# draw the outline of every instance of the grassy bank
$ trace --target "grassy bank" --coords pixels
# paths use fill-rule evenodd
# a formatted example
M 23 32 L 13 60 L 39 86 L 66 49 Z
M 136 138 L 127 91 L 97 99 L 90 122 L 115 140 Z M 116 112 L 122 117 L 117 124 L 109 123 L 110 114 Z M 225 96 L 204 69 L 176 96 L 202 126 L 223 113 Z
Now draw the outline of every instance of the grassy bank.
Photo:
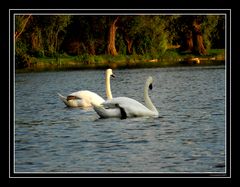
M 105 55 L 87 55 L 73 56 L 61 55 L 57 58 L 32 58 L 31 62 L 29 63 L 29 67 L 21 69 L 16 69 L 16 73 L 17 72 L 48 71 L 72 70 L 87 69 L 103 69 L 111 67 L 112 68 L 142 68 L 165 67 L 173 66 L 194 65 L 216 65 L 225 64 L 225 55 L 224 49 L 216 49 L 208 51 L 208 55 L 202 56 L 195 56 L 187 52 L 180 53 L 175 49 L 171 50 L 167 50 L 165 54 L 161 55 L 119 55 L 115 56 Z M 200 63 L 196 63 L 193 59 L 197 58 Z

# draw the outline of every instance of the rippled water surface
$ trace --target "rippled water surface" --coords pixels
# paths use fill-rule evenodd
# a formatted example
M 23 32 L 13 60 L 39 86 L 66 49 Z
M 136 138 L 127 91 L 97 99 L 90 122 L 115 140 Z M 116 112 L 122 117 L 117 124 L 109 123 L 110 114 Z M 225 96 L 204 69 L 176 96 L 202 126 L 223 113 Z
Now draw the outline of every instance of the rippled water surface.
M 57 95 L 57 91 L 65 95 L 75 91 L 87 89 L 95 92 L 105 98 L 105 70 L 68 71 L 15 74 L 15 121 L 14 128 L 15 132 L 14 141 L 14 166 L 15 172 L 161 172 L 225 172 L 226 167 L 225 148 L 226 131 L 225 120 L 225 66 L 210 67 L 181 67 L 148 69 L 114 70 L 117 78 L 111 79 L 111 86 L 113 97 L 126 96 L 133 98 L 143 103 L 143 87 L 147 76 L 151 75 L 154 79 L 153 90 L 149 93 L 152 100 L 159 111 L 160 118 L 134 118 L 121 120 L 116 118 L 108 119 L 100 119 L 94 110 L 83 110 L 79 108 L 67 108 Z

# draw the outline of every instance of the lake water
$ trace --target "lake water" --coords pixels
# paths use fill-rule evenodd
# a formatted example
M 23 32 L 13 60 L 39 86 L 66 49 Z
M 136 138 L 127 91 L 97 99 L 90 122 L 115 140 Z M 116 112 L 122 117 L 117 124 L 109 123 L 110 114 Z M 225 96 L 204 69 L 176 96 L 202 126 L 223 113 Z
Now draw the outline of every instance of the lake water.
M 37 172 L 45 173 L 68 172 L 104 172 L 108 173 L 117 172 L 133 172 L 174 173 L 222 173 L 226 172 L 226 141 L 225 100 L 226 94 L 225 89 L 225 66 L 190 67 L 183 67 L 113 70 L 117 78 L 111 79 L 111 86 L 113 97 L 124 96 L 133 98 L 143 103 L 143 88 L 146 78 L 150 75 L 154 78 L 153 89 L 149 94 L 160 115 L 160 118 L 131 118 L 122 120 L 117 118 L 107 119 L 100 119 L 94 110 L 83 110 L 79 108 L 68 108 L 58 97 L 57 92 L 66 95 L 72 92 L 85 89 L 93 91 L 105 98 L 105 70 L 66 71 L 16 74 L 15 79 L 15 88 L 14 159 L 14 173 L 28 172 L 32 173 Z

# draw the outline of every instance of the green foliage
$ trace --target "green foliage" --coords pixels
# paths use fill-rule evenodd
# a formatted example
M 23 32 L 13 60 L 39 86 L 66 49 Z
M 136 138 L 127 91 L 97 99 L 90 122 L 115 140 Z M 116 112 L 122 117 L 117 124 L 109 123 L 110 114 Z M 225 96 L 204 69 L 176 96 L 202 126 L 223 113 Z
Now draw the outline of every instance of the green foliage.
M 20 40 L 16 42 L 15 50 L 16 48 L 15 55 L 15 64 L 16 68 L 24 68 L 28 66 L 28 63 L 30 56 L 27 54 L 28 48 L 27 44 L 23 42 Z
M 210 15 L 206 17 L 205 18 L 203 21 L 202 25 L 203 37 L 205 45 L 207 50 L 211 49 L 211 46 L 213 42 L 213 37 L 214 39 L 216 32 L 217 34 L 217 28 L 218 22 L 220 17 L 216 15 Z
M 32 15 L 30 24 L 26 26 L 19 40 L 15 44 L 16 67 L 27 67 L 33 61 L 32 57 L 42 58 L 47 57 L 55 58 L 62 54 L 69 55 L 76 55 L 75 59 L 80 63 L 87 64 L 99 64 L 107 62 L 112 64 L 115 61 L 126 61 L 130 63 L 134 63 L 140 60 L 159 59 L 169 55 L 176 56 L 175 52 L 168 50 L 168 46 L 180 44 L 181 46 L 185 41 L 187 36 L 191 33 L 193 21 L 197 20 L 201 25 L 204 43 L 208 51 L 213 47 L 218 48 L 224 48 L 225 42 L 225 17 L 222 15 L 120 15 L 116 25 L 117 27 L 115 41 L 117 50 L 119 55 L 115 57 L 106 55 L 109 31 L 109 24 L 115 16 L 102 15 Z M 24 21 L 27 19 L 27 15 L 23 16 L 16 16 L 15 23 L 15 30 L 19 31 L 23 26 Z M 130 46 L 128 42 L 132 42 Z
M 134 49 L 135 47 L 135 52 L 139 54 L 143 54 L 148 53 L 154 55 L 152 56 L 157 56 L 162 54 L 166 51 L 168 43 L 169 43 L 168 38 L 168 34 L 165 30 L 167 21 L 166 23 L 165 17 L 161 16 L 139 16 L 138 19 L 137 24 L 134 25 L 135 35 L 134 40 L 135 38 L 135 44 Z
M 123 36 L 118 33 L 117 32 L 116 39 L 116 46 L 118 53 L 119 54 L 126 55 L 127 53 L 127 47 L 125 41 L 124 43 L 124 39 Z

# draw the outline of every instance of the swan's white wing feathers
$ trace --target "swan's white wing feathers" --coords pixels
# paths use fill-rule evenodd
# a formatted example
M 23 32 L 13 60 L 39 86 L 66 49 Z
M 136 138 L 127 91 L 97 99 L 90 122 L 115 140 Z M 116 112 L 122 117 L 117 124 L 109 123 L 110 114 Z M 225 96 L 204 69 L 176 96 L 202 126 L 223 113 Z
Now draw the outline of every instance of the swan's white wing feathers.
M 88 107 L 92 106 L 91 103 L 93 101 L 95 102 L 93 103 L 100 104 L 105 101 L 102 97 L 95 93 L 87 90 L 83 90 L 83 91 L 74 92 L 68 95 L 70 96 L 74 96 L 78 99 L 73 99 L 77 101 L 79 106 Z M 69 99 L 68 101 L 70 101 Z M 80 100 L 82 101 L 79 101 Z
M 84 91 L 80 91 L 74 92 L 70 94 L 66 97 L 62 95 L 59 92 L 58 94 L 60 98 L 67 106 L 72 107 L 90 107 L 92 106 L 91 103 L 93 101 L 98 104 L 100 104 L 105 101 L 104 99 L 97 94 L 93 92 L 86 90 L 82 90 Z M 69 99 L 70 98 L 72 99 Z
M 78 98 L 79 99 L 93 100 L 94 99 L 96 101 L 103 102 L 105 101 L 102 97 L 95 93 L 87 90 L 84 90 L 80 91 L 74 92 L 68 95 L 70 96 L 74 96 Z
M 119 108 L 109 108 L 107 109 L 105 108 L 101 105 L 95 105 L 93 102 L 92 104 L 94 109 L 101 118 L 105 118 L 118 117 L 118 118 L 121 117 L 121 112 Z
M 129 105 L 137 107 L 146 107 L 139 102 L 131 98 L 125 97 L 118 97 L 114 98 L 110 100 L 107 100 L 101 104 L 106 107 L 112 108 L 116 107 L 116 103 L 117 104 L 122 107 L 128 106 Z
M 139 116 L 152 115 L 152 111 L 139 102 L 133 99 L 126 97 L 119 97 L 108 100 L 102 103 L 102 105 L 106 108 L 112 108 L 110 109 L 117 108 L 122 108 L 126 113 L 128 117 L 137 116 Z

